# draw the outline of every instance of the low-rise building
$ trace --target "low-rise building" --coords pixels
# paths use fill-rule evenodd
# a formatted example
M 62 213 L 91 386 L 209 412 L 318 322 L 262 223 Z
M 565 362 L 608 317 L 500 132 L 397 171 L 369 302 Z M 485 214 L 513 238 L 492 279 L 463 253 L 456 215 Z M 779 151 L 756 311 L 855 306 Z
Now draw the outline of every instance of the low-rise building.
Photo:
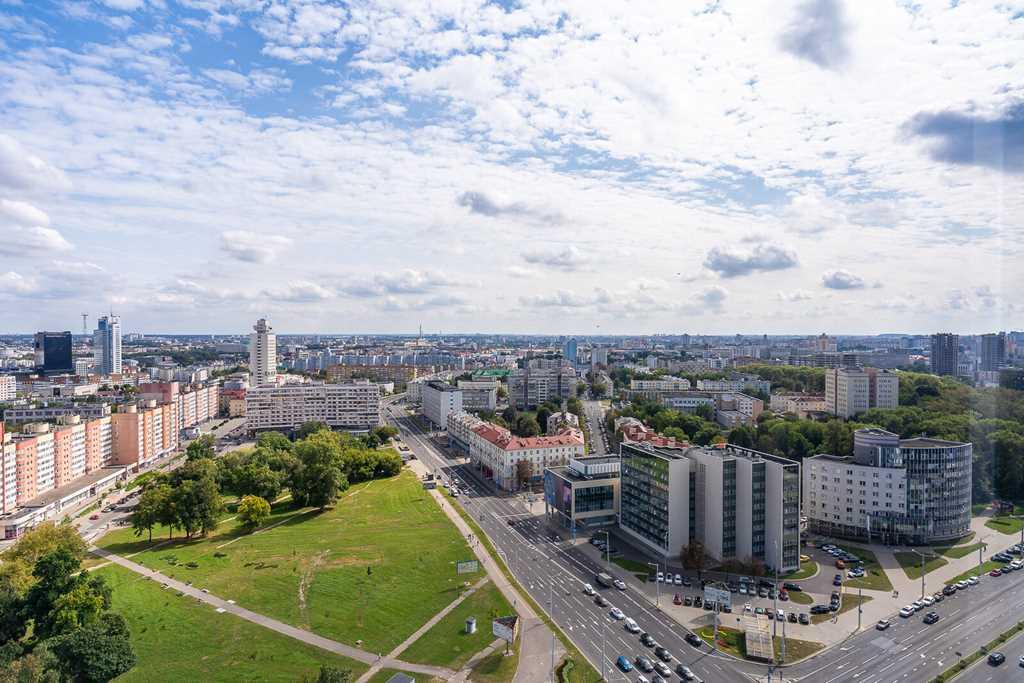
M 657 392 L 666 392 L 687 391 L 691 389 L 691 384 L 689 380 L 684 378 L 670 377 L 664 377 L 656 379 L 632 379 L 630 382 L 630 391 Z
M 467 411 L 495 411 L 497 406 L 497 390 L 500 385 L 499 381 L 475 380 L 458 380 L 457 385 L 462 394 L 462 408 Z
M 575 533 L 615 525 L 619 506 L 619 476 L 620 460 L 617 455 L 570 458 L 568 465 L 547 468 L 544 473 L 545 513 L 548 520 Z
M 567 428 L 580 428 L 580 422 L 578 416 L 573 413 L 566 411 L 560 411 L 550 415 L 545 426 L 545 430 L 547 434 L 555 434 Z
M 271 430 L 291 431 L 309 420 L 323 422 L 334 428 L 350 431 L 367 431 L 381 425 L 381 392 L 380 387 L 365 380 L 354 380 L 342 383 L 308 383 L 277 386 L 270 385 L 250 388 L 246 396 L 246 428 L 251 432 Z

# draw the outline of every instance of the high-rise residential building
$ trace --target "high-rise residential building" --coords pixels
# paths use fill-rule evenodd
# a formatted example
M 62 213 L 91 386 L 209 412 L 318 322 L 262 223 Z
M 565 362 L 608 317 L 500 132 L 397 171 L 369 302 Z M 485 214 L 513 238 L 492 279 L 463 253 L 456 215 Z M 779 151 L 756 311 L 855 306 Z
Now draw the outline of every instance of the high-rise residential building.
M 250 334 L 250 343 L 249 347 L 250 359 L 250 386 L 255 387 L 274 383 L 276 379 L 277 358 L 276 343 L 276 335 L 266 320 L 261 318 L 253 327 L 254 332 Z
M 930 365 L 932 373 L 940 375 L 956 376 L 958 372 L 959 354 L 959 336 L 951 333 L 938 333 L 931 335 L 930 352 Z
M 625 535 L 640 546 L 662 557 L 677 557 L 683 547 L 700 541 L 705 553 L 717 560 L 757 560 L 783 571 L 795 570 L 799 565 L 800 541 L 800 463 L 782 457 L 724 444 L 718 447 L 659 448 L 645 443 L 623 443 L 621 449 L 619 525 Z
M 0 516 L 6 515 L 14 511 L 17 505 L 17 449 L 11 434 L 5 431 L 2 421 L 0 424 Z
M 985 371 L 996 371 L 1006 364 L 1006 334 L 1002 332 L 981 335 L 981 359 L 980 370 Z
M 34 342 L 35 365 L 46 373 L 53 374 L 74 372 L 73 350 L 72 335 L 70 331 L 56 332 L 49 332 L 43 331 L 35 333 Z
M 11 401 L 16 398 L 17 384 L 16 377 L 12 374 L 7 374 L 3 375 L 0 375 L 0 401 Z
M 422 404 L 424 416 L 434 425 L 438 427 L 446 427 L 449 414 L 463 412 L 463 392 L 459 389 L 446 382 L 440 381 L 427 381 L 422 388 Z
M 920 437 L 901 440 L 898 435 L 876 428 L 857 430 L 854 435 L 854 455 L 846 457 L 823 454 L 804 459 L 803 473 L 803 510 L 808 519 L 808 529 L 822 535 L 864 539 L 890 544 L 930 544 L 959 538 L 970 531 L 971 511 L 973 444 Z
M 576 394 L 577 376 L 574 370 L 565 364 L 552 367 L 544 367 L 542 363 L 539 367 L 530 366 L 515 370 L 509 376 L 509 402 L 518 409 L 530 409 L 550 400 L 560 403 Z
M 597 371 L 599 367 L 608 365 L 608 359 L 609 349 L 605 347 L 593 347 L 591 351 L 591 372 Z
M 355 380 L 348 382 L 327 384 L 321 383 L 294 384 L 281 386 L 271 385 L 249 387 L 246 393 L 246 428 L 251 432 L 270 430 L 290 431 L 309 421 L 320 421 L 332 427 L 352 431 L 367 431 L 381 425 L 381 404 L 382 392 L 380 386 L 365 380 Z
M 93 338 L 94 352 L 94 359 L 97 372 L 103 375 L 118 374 L 122 373 L 122 351 L 121 332 L 119 316 L 111 314 L 99 318 Z
M 898 408 L 899 388 L 899 379 L 896 373 L 874 368 L 834 368 L 826 372 L 825 399 L 827 412 L 845 418 L 849 418 L 872 408 Z
M 482 380 L 458 380 L 457 384 L 462 393 L 462 408 L 467 411 L 495 411 L 497 404 L 497 390 L 500 384 L 496 381 Z
M 574 367 L 576 366 L 578 357 L 578 344 L 576 338 L 571 338 L 565 342 L 563 349 L 563 358 L 567 361 Z

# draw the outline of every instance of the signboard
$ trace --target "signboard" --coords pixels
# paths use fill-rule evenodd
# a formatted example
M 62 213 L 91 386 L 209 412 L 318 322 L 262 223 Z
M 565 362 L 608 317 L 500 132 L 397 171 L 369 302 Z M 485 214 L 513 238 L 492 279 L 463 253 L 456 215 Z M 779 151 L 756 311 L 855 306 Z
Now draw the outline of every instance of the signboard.
M 726 589 L 716 588 L 709 585 L 704 588 L 704 601 L 717 603 L 719 605 L 728 605 L 731 609 L 731 595 L 730 591 Z
M 478 560 L 465 560 L 456 562 L 457 574 L 476 573 L 479 569 Z
M 496 618 L 492 620 L 492 633 L 495 637 L 503 639 L 510 643 L 514 641 L 515 637 L 515 631 L 517 623 L 517 616 Z

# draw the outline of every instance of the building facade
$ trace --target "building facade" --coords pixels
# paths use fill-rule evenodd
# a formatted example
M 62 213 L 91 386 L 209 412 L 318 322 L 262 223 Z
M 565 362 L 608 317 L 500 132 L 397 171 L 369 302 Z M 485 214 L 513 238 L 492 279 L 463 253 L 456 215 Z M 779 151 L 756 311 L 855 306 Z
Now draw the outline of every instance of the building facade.
M 111 314 L 99 318 L 93 337 L 94 363 L 97 372 L 102 375 L 120 374 L 122 370 L 122 349 L 121 330 L 119 316 Z
M 822 534 L 887 543 L 928 544 L 956 539 L 970 531 L 973 451 L 972 444 L 922 438 L 900 440 L 898 435 L 879 429 L 864 429 L 855 432 L 854 456 L 842 457 L 825 454 L 806 459 L 803 476 L 803 506 L 809 529 Z
M 277 355 L 276 335 L 266 319 L 261 318 L 256 323 L 250 336 L 249 351 L 250 385 L 256 387 L 268 384 L 272 384 L 276 381 Z
M 845 418 L 849 418 L 873 408 L 894 408 L 898 406 L 899 390 L 899 378 L 897 374 L 889 371 L 872 368 L 848 368 L 843 367 L 828 370 L 826 374 L 825 398 L 826 408 L 829 413 Z
M 458 380 L 457 385 L 462 394 L 462 406 L 465 411 L 495 411 L 497 406 L 497 390 L 500 384 L 496 381 Z
M 571 367 L 560 365 L 553 367 L 544 367 L 541 363 L 539 367 L 529 367 L 513 370 L 509 376 L 509 403 L 519 409 L 530 409 L 550 400 L 559 403 L 576 395 L 577 375 Z
M 954 376 L 958 375 L 959 357 L 959 336 L 951 333 L 939 333 L 931 335 L 930 343 L 930 366 L 932 373 L 939 375 Z
M 620 459 L 616 456 L 570 458 L 568 465 L 547 468 L 544 473 L 545 514 L 549 522 L 570 530 L 574 533 L 615 525 L 618 519 L 619 501 L 619 477 Z
M 308 421 L 324 422 L 331 427 L 348 431 L 369 431 L 381 424 L 381 391 L 379 386 L 366 380 L 354 380 L 350 382 L 329 384 L 318 383 L 252 387 L 246 393 L 246 428 L 251 432 L 270 430 L 290 431 Z
M 1002 332 L 982 335 L 980 345 L 980 371 L 997 371 L 1006 364 L 1006 334 Z
M 44 331 L 35 333 L 34 342 L 35 364 L 47 374 L 74 373 L 73 348 L 72 335 L 70 331 L 56 332 L 48 332 Z
M 422 386 L 422 405 L 423 415 L 435 426 L 441 428 L 446 427 L 449 414 L 463 412 L 463 394 L 461 390 L 446 382 L 438 381 L 429 381 Z

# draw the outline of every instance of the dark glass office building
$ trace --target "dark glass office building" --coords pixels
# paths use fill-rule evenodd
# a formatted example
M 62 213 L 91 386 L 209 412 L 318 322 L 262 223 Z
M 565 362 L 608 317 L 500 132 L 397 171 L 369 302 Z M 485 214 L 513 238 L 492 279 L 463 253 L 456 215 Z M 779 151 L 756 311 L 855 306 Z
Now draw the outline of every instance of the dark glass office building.
M 73 373 L 74 369 L 72 335 L 70 331 L 56 332 L 48 332 L 44 331 L 35 333 L 34 349 L 36 366 L 48 374 Z

